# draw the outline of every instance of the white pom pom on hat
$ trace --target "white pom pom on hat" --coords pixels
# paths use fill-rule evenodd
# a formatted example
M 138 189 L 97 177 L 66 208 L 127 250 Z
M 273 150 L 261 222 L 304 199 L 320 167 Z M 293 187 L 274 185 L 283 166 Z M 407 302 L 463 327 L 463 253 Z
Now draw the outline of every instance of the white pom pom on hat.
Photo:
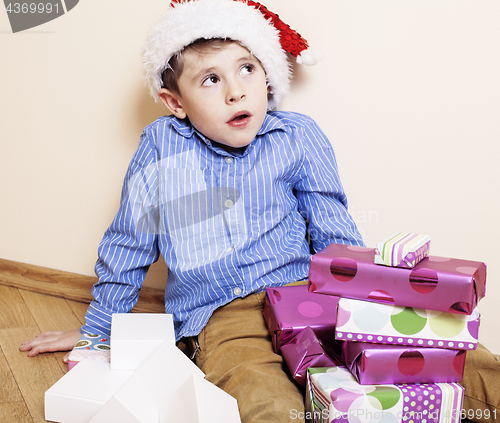
M 147 36 L 143 49 L 143 74 L 152 96 L 158 102 L 158 93 L 163 83 L 161 77 L 171 57 L 198 39 L 222 38 L 238 41 L 250 51 L 261 63 L 265 71 L 271 91 L 268 106 L 269 110 L 276 108 L 288 93 L 291 75 L 287 52 L 296 57 L 297 64 L 312 65 L 321 59 L 319 52 L 310 49 L 306 40 L 282 21 L 279 16 L 271 12 L 264 6 L 252 0 L 172 0 L 169 8 Z

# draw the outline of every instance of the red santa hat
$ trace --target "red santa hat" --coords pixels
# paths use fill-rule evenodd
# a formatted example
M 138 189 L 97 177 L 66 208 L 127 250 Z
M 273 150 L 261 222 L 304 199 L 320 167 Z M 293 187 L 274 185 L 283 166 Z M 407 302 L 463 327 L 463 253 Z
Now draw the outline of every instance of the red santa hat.
M 216 38 L 231 39 L 239 42 L 249 50 L 261 63 L 265 71 L 271 91 L 269 102 L 269 109 L 276 108 L 288 93 L 291 76 L 290 66 L 287 55 L 289 53 L 296 58 L 297 63 L 313 66 L 320 58 L 320 54 L 311 49 L 305 39 L 280 20 L 279 16 L 271 12 L 264 6 L 252 0 L 172 0 L 170 7 L 162 17 L 160 21 L 149 33 L 143 48 L 143 73 L 152 96 L 158 101 L 158 93 L 162 85 L 161 75 L 167 67 L 171 57 L 198 39 L 209 39 Z

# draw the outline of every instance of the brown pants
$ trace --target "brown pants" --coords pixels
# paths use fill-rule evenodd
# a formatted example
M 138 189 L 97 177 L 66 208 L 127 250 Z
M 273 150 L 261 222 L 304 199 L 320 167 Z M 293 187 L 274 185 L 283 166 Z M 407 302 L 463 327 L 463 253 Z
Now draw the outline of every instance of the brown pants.
M 475 351 L 467 351 L 464 373 L 464 378 L 461 384 L 465 389 L 463 407 L 463 416 L 473 421 L 483 423 L 491 423 L 500 422 L 500 356 L 495 355 L 482 345 L 480 343 Z
M 270 335 L 263 317 L 263 306 L 266 293 L 262 292 L 242 299 L 236 299 L 227 305 L 216 310 L 198 337 L 199 349 L 196 355 L 196 363 L 205 374 L 207 379 L 237 399 L 242 423 L 274 422 L 272 423 L 304 422 L 304 399 L 302 390 L 292 379 L 281 356 L 274 353 Z

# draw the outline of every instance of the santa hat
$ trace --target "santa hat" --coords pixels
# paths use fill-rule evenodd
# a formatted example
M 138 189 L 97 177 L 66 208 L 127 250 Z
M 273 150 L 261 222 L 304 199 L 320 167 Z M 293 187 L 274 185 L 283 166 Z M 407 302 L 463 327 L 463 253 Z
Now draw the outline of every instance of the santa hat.
M 170 58 L 196 40 L 217 38 L 228 39 L 240 42 L 244 46 L 260 61 L 266 73 L 268 83 L 271 88 L 268 109 L 276 108 L 288 93 L 291 75 L 287 52 L 296 57 L 297 63 L 313 65 L 320 59 L 320 54 L 309 48 L 306 40 L 279 19 L 279 16 L 271 12 L 264 6 L 251 0 L 172 0 L 169 8 L 155 27 L 150 31 L 143 48 L 143 73 L 152 96 L 158 101 L 158 93 L 162 86 L 162 74 L 167 67 Z

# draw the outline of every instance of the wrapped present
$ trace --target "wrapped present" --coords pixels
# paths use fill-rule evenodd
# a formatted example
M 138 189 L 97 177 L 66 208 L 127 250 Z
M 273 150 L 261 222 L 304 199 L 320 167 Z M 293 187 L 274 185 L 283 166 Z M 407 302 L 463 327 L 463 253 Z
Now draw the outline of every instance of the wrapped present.
M 338 301 L 338 297 L 316 294 L 308 291 L 307 285 L 298 285 L 272 288 L 267 288 L 267 294 L 264 307 L 264 317 L 272 338 L 275 352 L 279 352 L 281 346 L 287 343 L 296 335 L 307 327 L 311 327 L 319 338 L 326 342 L 335 338 L 335 329 L 336 309 Z
M 311 257 L 309 277 L 309 291 L 337 296 L 440 311 L 463 314 L 471 314 L 477 303 L 485 295 L 486 271 L 486 264 L 479 262 L 431 256 L 423 259 L 411 269 L 378 265 L 374 263 L 375 249 L 348 245 L 332 244 Z
M 342 342 L 333 340 L 333 344 L 325 345 L 319 340 L 314 331 L 310 327 L 306 327 L 289 342 L 285 345 L 281 346 L 281 352 L 293 377 L 300 385 L 305 386 L 307 368 L 312 367 L 332 367 L 340 364 L 339 356 L 341 352 Z
M 425 235 L 400 232 L 394 234 L 382 241 L 378 243 L 375 252 L 374 263 L 383 265 L 407 268 L 412 268 L 424 258 L 428 256 L 430 245 L 430 237 Z
M 463 389 L 459 384 L 453 383 L 420 384 L 400 385 L 359 385 L 346 367 L 334 367 L 332 368 L 308 368 L 307 379 L 308 400 L 306 402 L 306 416 L 308 420 L 320 423 L 340 422 L 344 423 L 379 422 L 393 423 L 400 422 L 459 423 L 463 398 Z
M 478 310 L 474 309 L 471 315 L 466 315 L 413 308 L 396 306 L 365 301 L 342 298 L 338 302 L 336 332 L 336 339 L 363 342 L 394 344 L 427 347 L 455 349 L 472 350 L 477 347 L 480 316 Z
M 92 360 L 97 361 L 110 362 L 110 342 L 109 337 L 101 335 L 82 334 L 78 342 L 70 353 L 68 360 L 68 370 L 71 370 L 79 362 L 83 360 Z
M 438 348 L 424 348 L 395 345 L 382 345 L 360 342 L 347 341 L 343 343 L 342 360 L 360 384 L 393 384 L 416 383 L 457 382 L 462 381 L 465 361 L 466 351 Z

